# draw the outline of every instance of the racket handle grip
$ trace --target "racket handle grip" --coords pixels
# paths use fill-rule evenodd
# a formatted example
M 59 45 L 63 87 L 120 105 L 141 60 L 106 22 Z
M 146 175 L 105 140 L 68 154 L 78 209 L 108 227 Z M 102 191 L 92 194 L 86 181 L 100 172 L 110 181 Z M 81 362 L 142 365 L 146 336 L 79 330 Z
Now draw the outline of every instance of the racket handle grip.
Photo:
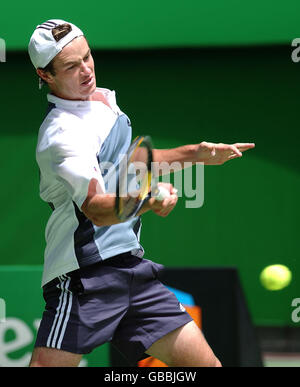
M 159 201 L 163 201 L 165 198 L 170 196 L 170 193 L 168 189 L 162 186 L 157 186 L 159 187 L 156 187 L 154 195 L 155 199 Z M 178 192 L 176 191 L 178 190 L 174 189 L 175 192 L 174 193 Z

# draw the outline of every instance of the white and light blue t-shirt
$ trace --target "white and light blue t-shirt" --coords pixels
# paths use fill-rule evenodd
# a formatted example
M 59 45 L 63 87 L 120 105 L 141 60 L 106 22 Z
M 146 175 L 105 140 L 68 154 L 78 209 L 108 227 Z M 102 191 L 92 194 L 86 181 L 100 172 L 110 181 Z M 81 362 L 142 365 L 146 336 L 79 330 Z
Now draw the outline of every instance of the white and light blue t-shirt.
M 115 166 L 120 160 L 119 155 L 125 154 L 131 142 L 131 125 L 127 115 L 122 112 L 117 105 L 114 91 L 98 88 L 97 90 L 104 94 L 111 108 L 99 101 L 74 101 L 61 99 L 51 94 L 47 96 L 49 103 L 47 115 L 40 127 L 36 152 L 36 157 L 40 172 L 40 197 L 52 207 L 53 211 L 48 221 L 45 232 L 46 244 L 42 286 L 58 276 L 77 269 L 128 251 L 136 255 L 143 256 L 143 249 L 139 242 L 140 229 L 141 225 L 140 218 L 136 217 L 120 224 L 100 227 L 94 225 L 81 211 L 81 207 L 87 196 L 89 183 L 92 178 L 97 179 L 104 193 L 108 185 L 107 176 L 107 170 L 101 170 L 101 165 L 108 162 Z

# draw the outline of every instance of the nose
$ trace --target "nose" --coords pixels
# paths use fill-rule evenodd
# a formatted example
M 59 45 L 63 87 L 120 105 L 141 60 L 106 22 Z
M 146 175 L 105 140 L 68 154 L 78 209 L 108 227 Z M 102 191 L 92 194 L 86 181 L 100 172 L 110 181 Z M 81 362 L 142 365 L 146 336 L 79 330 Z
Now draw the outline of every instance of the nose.
M 85 62 L 82 62 L 81 67 L 81 71 L 82 75 L 89 75 L 93 72 L 92 71 Z

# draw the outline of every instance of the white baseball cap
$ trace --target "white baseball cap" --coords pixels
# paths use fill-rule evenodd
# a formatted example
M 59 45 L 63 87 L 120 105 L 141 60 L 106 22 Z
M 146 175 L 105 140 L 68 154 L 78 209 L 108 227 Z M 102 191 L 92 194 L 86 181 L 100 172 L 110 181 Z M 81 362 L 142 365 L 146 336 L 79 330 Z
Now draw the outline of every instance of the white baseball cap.
M 35 68 L 43 68 L 48 65 L 55 56 L 69 43 L 75 38 L 84 35 L 82 31 L 72 23 L 63 20 L 57 19 L 51 19 L 37 26 L 35 30 L 30 39 L 28 50 L 31 61 Z M 71 31 L 61 39 L 58 41 L 55 40 L 52 34 L 52 29 L 60 25 L 66 23 L 71 25 Z

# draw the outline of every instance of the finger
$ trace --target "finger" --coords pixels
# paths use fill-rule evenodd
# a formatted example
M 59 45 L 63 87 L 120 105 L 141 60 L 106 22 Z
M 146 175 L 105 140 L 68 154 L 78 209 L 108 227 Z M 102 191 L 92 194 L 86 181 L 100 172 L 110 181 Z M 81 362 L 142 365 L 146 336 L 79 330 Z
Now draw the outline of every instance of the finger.
M 233 154 L 229 156 L 228 159 L 229 160 L 236 159 L 234 158 L 238 158 L 242 157 L 236 154 Z
M 255 146 L 255 144 L 253 143 L 235 143 L 237 144 L 233 144 L 241 151 L 245 151 L 249 149 L 253 149 Z
M 173 207 L 177 204 L 178 198 L 177 194 L 173 194 L 169 197 L 172 199 L 172 202 L 169 204 Z
M 168 215 L 171 211 L 171 209 L 165 209 L 161 210 L 156 210 L 154 211 L 157 215 L 162 216 L 163 216 L 163 217 Z
M 242 154 L 240 150 L 234 145 L 233 145 L 230 147 L 231 149 L 234 153 L 236 155 L 240 157 L 242 156 Z
M 174 186 L 171 191 L 171 195 L 177 195 L 178 191 Z
M 173 208 L 172 206 L 172 208 L 162 211 L 161 211 L 159 215 L 165 217 L 169 215 Z
M 245 151 L 255 148 L 253 147 L 239 147 L 241 148 L 237 148 L 242 152 L 246 152 Z
M 161 216 L 166 216 L 172 211 L 176 204 L 178 199 L 178 197 L 174 195 L 171 195 L 171 196 L 163 200 L 162 205 L 163 209 L 160 211 L 159 211 Z
M 249 147 L 247 146 L 254 147 L 255 145 L 255 143 L 234 143 L 233 145 L 237 146 L 238 147 L 242 146 L 246 146 Z
M 165 210 L 166 209 L 170 207 L 174 207 L 175 203 L 176 205 L 177 200 L 177 196 L 175 195 L 170 195 L 169 197 L 165 198 L 162 202 L 162 206 Z

